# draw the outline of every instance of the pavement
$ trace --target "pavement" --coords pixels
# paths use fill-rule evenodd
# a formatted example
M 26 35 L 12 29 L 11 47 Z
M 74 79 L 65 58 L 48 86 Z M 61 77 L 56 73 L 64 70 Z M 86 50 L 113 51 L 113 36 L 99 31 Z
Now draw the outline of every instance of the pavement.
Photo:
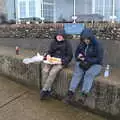
M 0 120 L 106 120 L 106 119 L 88 112 L 82 109 L 78 109 L 72 106 L 68 105 L 65 104 L 60 101 L 53 99 L 52 98 L 48 100 L 44 101 L 40 101 L 39 96 L 39 92 L 37 91 L 31 90 L 24 86 L 20 84 L 16 83 L 12 81 L 8 78 L 0 75 Z
M 106 120 L 106 119 L 102 117 L 91 113 L 82 109 L 78 109 L 72 106 L 68 105 L 65 104 L 60 101 L 54 99 L 50 99 L 45 101 L 40 101 L 39 95 L 39 91 L 35 91 L 28 88 L 20 84 L 14 82 L 10 79 L 1 75 L 0 76 L 0 120 Z M 0 46 L 0 55 L 3 55 L 16 56 L 15 53 L 15 49 L 14 47 Z M 34 53 L 32 50 L 24 49 L 20 49 L 20 55 L 17 57 L 29 57 L 34 55 Z

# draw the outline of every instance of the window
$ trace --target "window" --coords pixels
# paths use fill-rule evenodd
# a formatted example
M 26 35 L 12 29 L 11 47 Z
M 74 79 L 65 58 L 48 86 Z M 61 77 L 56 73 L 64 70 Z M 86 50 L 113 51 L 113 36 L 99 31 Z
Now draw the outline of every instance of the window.
M 96 13 L 103 15 L 105 16 L 103 17 L 107 20 L 109 20 L 111 15 L 112 15 L 112 0 L 95 0 L 95 9 Z
M 103 11 L 103 4 L 102 0 L 96 0 L 95 3 L 96 1 L 95 5 L 95 9 L 96 13 L 103 15 L 101 14 L 103 14 L 102 9 Z
M 48 3 L 44 3 L 43 6 L 43 17 L 44 17 L 46 21 L 53 21 L 54 17 L 54 4 L 49 3 L 51 4 Z M 51 0 L 48 2 L 52 1 L 54 0 Z M 44 0 L 46 1 L 48 0 Z
M 35 10 L 36 12 L 35 5 L 35 0 L 30 0 L 29 3 L 29 17 L 35 17 Z
M 26 2 L 25 1 L 21 1 L 20 4 L 20 18 L 22 18 L 26 17 Z
M 112 0 L 107 0 L 105 3 L 105 17 L 108 19 L 110 19 L 110 17 L 112 14 L 112 8 L 113 4 L 112 6 Z
M 117 18 L 117 19 L 115 20 L 120 21 L 120 0 L 116 0 L 115 6 L 116 6 L 115 10 L 115 14 Z
M 44 2 L 49 3 L 54 3 L 54 0 L 44 0 Z

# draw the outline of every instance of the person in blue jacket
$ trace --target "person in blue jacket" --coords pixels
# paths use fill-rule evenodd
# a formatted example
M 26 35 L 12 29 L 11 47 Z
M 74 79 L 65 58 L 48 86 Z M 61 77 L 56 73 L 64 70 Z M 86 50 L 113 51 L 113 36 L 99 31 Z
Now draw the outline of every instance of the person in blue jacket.
M 102 67 L 103 53 L 103 49 L 100 43 L 95 37 L 93 34 L 91 29 L 85 28 L 81 34 L 81 38 L 80 43 L 77 48 L 75 54 L 76 63 L 75 68 L 69 88 L 68 93 L 66 99 L 67 103 L 68 102 L 73 98 L 75 91 L 78 86 L 78 85 L 81 81 L 82 78 L 83 80 L 82 89 L 80 91 L 83 96 L 84 94 L 84 97 L 87 97 L 90 92 L 91 88 L 92 88 L 93 82 L 95 78 L 101 71 Z

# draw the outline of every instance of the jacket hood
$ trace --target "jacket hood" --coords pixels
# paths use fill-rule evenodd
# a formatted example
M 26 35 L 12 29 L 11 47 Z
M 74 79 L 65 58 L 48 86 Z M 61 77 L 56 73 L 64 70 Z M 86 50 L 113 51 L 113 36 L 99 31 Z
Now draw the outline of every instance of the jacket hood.
M 89 38 L 91 41 L 91 43 L 96 44 L 96 42 L 97 42 L 95 37 L 91 29 L 87 28 L 85 28 L 81 34 L 81 36 L 84 40 L 84 38 Z
M 65 40 L 65 34 L 64 30 L 59 30 L 57 31 L 56 32 L 54 38 L 56 41 L 56 36 L 58 35 L 62 35 L 64 38 Z

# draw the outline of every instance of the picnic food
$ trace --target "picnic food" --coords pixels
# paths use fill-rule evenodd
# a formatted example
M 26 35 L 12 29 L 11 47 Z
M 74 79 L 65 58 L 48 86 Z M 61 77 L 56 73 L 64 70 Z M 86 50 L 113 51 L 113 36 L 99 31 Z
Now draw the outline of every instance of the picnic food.
M 49 62 L 54 63 L 60 63 L 61 61 L 61 59 L 60 58 L 50 57 L 52 58 L 48 59 Z

